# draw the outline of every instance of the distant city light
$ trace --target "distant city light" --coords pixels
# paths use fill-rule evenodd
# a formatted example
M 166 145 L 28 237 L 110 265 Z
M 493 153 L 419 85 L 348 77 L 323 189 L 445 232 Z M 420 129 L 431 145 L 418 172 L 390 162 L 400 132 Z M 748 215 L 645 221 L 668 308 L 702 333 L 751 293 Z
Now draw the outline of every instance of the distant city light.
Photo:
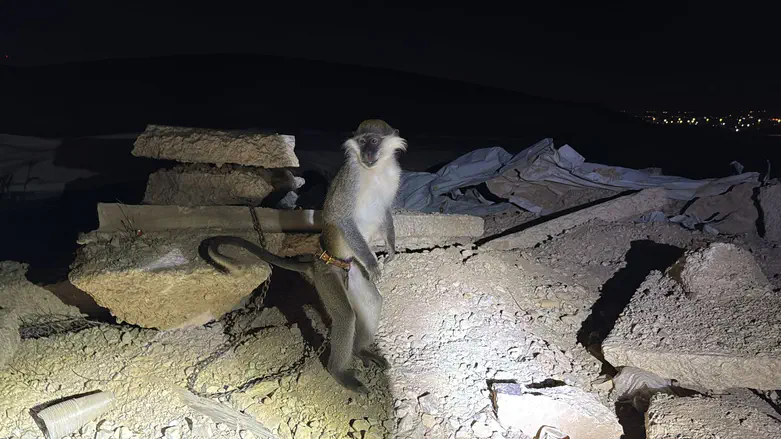
M 727 128 L 736 132 L 758 130 L 775 132 L 781 129 L 781 117 L 774 115 L 769 116 L 766 110 L 751 110 L 743 113 L 723 115 L 721 116 L 711 114 L 707 115 L 696 114 L 690 111 L 647 111 L 642 115 L 636 115 L 647 122 L 655 124 L 668 124 L 685 125 L 701 127 L 708 127 Z

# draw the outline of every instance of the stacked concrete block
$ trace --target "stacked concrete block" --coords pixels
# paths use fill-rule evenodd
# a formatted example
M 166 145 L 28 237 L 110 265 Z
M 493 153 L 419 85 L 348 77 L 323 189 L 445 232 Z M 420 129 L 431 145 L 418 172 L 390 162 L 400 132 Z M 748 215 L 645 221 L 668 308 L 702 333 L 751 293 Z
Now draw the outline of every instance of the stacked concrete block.
M 165 329 L 202 324 L 220 317 L 241 304 L 270 275 L 271 267 L 241 249 L 227 248 L 222 252 L 239 260 L 246 270 L 238 275 L 222 274 L 204 261 L 201 243 L 205 238 L 218 234 L 232 234 L 257 243 L 258 237 L 253 229 L 248 208 L 236 206 L 248 227 L 238 227 L 226 222 L 188 227 L 186 213 L 184 221 L 170 222 L 168 216 L 146 212 L 143 208 L 161 208 L 165 212 L 196 212 L 204 206 L 257 205 L 274 191 L 294 191 L 303 184 L 303 179 L 294 177 L 288 168 L 299 166 L 299 161 L 294 152 L 295 140 L 293 136 L 230 132 L 215 130 L 150 125 L 136 140 L 132 154 L 136 156 L 179 161 L 181 165 L 153 173 L 149 178 L 142 206 L 111 205 L 114 209 L 97 208 L 103 229 L 91 239 L 83 240 L 69 275 L 70 281 L 93 297 L 98 304 L 110 310 L 118 319 L 144 327 Z
M 133 155 L 159 159 L 173 160 L 185 163 L 169 170 L 161 170 L 150 175 L 143 204 L 192 206 L 252 204 L 257 205 L 273 191 L 296 191 L 303 183 L 303 179 L 295 177 L 287 168 L 298 167 L 299 163 L 294 151 L 295 141 L 294 136 L 238 133 L 211 130 L 150 125 L 134 144 Z

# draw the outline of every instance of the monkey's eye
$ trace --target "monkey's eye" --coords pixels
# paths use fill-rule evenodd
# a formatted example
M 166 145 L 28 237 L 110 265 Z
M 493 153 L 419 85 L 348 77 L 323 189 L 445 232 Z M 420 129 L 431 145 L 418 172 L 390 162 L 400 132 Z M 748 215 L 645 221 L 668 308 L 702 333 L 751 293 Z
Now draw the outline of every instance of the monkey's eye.
M 371 142 L 372 144 L 376 144 L 378 143 L 378 139 L 374 138 L 372 138 Z

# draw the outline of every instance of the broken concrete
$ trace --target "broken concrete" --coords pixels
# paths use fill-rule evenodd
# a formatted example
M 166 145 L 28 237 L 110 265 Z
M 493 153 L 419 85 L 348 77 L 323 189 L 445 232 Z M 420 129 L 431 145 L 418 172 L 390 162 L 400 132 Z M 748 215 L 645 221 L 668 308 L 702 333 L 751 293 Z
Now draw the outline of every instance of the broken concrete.
M 508 250 L 530 248 L 550 238 L 595 219 L 613 222 L 626 220 L 637 217 L 646 212 L 663 209 L 668 200 L 664 188 L 652 188 L 643 190 L 632 195 L 624 196 L 562 216 L 528 228 L 519 232 L 493 239 L 483 244 L 483 248 L 498 250 Z
M 303 183 L 303 179 L 294 177 L 289 170 L 273 170 L 226 165 L 219 168 L 206 165 L 187 165 L 168 170 L 160 170 L 150 175 L 148 181 L 143 203 L 154 205 L 203 206 L 218 205 L 257 205 L 273 191 L 291 191 L 299 188 Z
M 120 320 L 148 328 L 168 329 L 192 325 L 200 325 L 220 317 L 237 306 L 269 277 L 270 267 L 244 250 L 232 246 L 220 250 L 226 255 L 235 258 L 246 268 L 243 274 L 225 275 L 206 263 L 198 253 L 202 240 L 218 233 L 206 231 L 145 234 L 139 237 L 114 237 L 109 241 L 94 242 L 79 249 L 69 277 L 71 283 L 92 296 L 98 304 L 108 309 Z M 258 238 L 248 233 L 235 235 L 254 241 Z
M 59 298 L 49 291 L 34 284 L 27 280 L 26 275 L 29 266 L 28 264 L 11 261 L 1 261 L 0 266 L 0 309 L 12 309 L 22 321 L 34 321 L 38 322 L 46 318 L 79 317 L 83 316 L 79 309 L 64 303 Z
M 759 202 L 762 210 L 765 233 L 764 237 L 768 240 L 776 242 L 781 242 L 781 185 L 777 184 L 760 188 L 759 198 Z
M 19 318 L 13 309 L 0 309 L 0 371 L 7 365 L 13 357 L 21 342 L 21 338 L 19 330 Z
M 745 402 L 738 398 L 724 397 L 709 397 L 699 396 L 682 398 L 659 394 L 652 398 L 651 404 L 646 416 L 646 433 L 648 439 L 662 439 L 682 437 L 701 438 L 770 438 L 781 437 L 781 422 L 778 418 L 769 415 L 770 407 L 765 410 L 759 410 L 753 402 Z
M 614 366 L 634 366 L 650 371 L 664 378 L 676 379 L 681 385 L 713 389 L 740 387 L 759 389 L 781 389 L 781 347 L 778 342 L 781 338 L 781 298 L 764 284 L 768 281 L 763 277 L 752 282 L 745 280 L 746 272 L 759 276 L 745 259 L 746 254 L 732 244 L 713 244 L 708 247 L 689 252 L 665 274 L 658 271 L 651 272 L 637 291 L 602 345 L 603 357 Z
M 253 231 L 252 219 L 248 207 L 232 206 L 207 206 L 193 207 L 171 206 L 138 206 L 109 203 L 98 203 L 99 228 L 94 233 L 98 235 L 120 233 L 134 236 L 139 230 L 143 233 L 181 229 L 218 229 L 223 233 L 230 233 L 234 230 Z M 463 215 L 425 214 L 403 211 L 393 215 L 398 248 L 416 249 L 458 243 L 462 244 L 471 242 L 483 234 L 484 220 L 480 217 Z M 261 208 L 255 208 L 261 228 L 265 233 L 295 232 L 320 233 L 322 226 L 322 212 L 315 210 L 281 210 Z M 377 248 L 382 248 L 385 242 L 378 236 L 371 244 Z M 80 241 L 86 244 L 92 238 L 85 236 Z
M 763 294 L 772 286 L 751 253 L 732 244 L 722 243 L 715 243 L 697 251 L 691 251 L 672 268 L 671 273 L 674 277 L 678 272 L 685 292 L 691 294 L 710 296 L 717 298 L 730 296 L 743 297 L 757 294 Z
M 294 136 L 238 133 L 207 129 L 149 125 L 137 139 L 131 152 L 135 156 L 173 160 L 189 163 L 211 163 L 219 165 L 227 163 L 268 168 L 299 167 L 299 162 L 294 152 L 295 140 Z
M 113 233 L 120 232 L 134 234 L 139 230 L 143 233 L 172 230 L 213 228 L 227 230 L 253 230 L 253 225 L 249 207 L 239 206 L 198 206 L 194 207 L 182 206 L 128 205 L 113 203 L 97 203 L 99 226 L 96 233 Z M 320 211 L 312 210 L 280 210 L 264 208 L 254 208 L 261 228 L 266 233 L 291 232 L 319 232 L 322 227 L 322 215 Z
M 683 213 L 693 215 L 704 222 L 716 220 L 707 224 L 716 229 L 721 233 L 734 235 L 755 232 L 758 212 L 753 200 L 753 192 L 758 184 L 752 183 L 745 183 L 734 186 L 728 191 L 722 194 L 697 198 Z
M 551 426 L 573 438 L 584 439 L 620 439 L 624 432 L 614 412 L 602 405 L 596 397 L 577 388 L 569 386 L 562 386 L 530 389 L 516 383 L 497 383 L 492 386 L 492 395 L 499 422 L 505 427 L 518 429 L 530 437 L 535 437 L 544 426 Z

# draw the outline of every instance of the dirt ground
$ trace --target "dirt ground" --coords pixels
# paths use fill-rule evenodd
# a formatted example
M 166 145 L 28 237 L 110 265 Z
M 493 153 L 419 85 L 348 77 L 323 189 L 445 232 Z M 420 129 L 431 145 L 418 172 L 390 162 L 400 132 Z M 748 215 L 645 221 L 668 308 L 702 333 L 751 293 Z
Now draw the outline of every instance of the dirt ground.
M 488 389 L 491 382 L 508 380 L 533 384 L 553 378 L 595 394 L 607 407 L 614 407 L 605 387 L 591 384 L 606 367 L 587 349 L 605 338 L 610 324 L 651 269 L 665 269 L 686 250 L 715 241 L 732 242 L 751 251 L 776 289 L 781 287 L 781 249 L 756 237 L 712 236 L 675 225 L 592 222 L 553 238 L 535 248 L 521 252 L 478 252 L 474 248 L 457 246 L 402 253 L 386 267 L 378 287 L 385 299 L 376 348 L 391 364 L 385 372 L 356 362 L 360 377 L 370 389 L 370 395 L 351 394 L 337 385 L 315 357 L 290 374 L 283 372 L 307 355 L 309 345 L 320 346 L 321 321 L 300 316 L 305 284 L 275 270 L 266 310 L 236 315 L 236 326 L 226 327 L 226 320 L 191 329 L 159 331 L 106 324 L 79 331 L 23 341 L 9 365 L 0 372 L 0 438 L 42 438 L 29 410 L 49 401 L 95 390 L 113 391 L 117 399 L 108 411 L 69 438 L 261 438 L 247 427 L 219 423 L 186 405 L 176 390 L 185 388 L 196 364 L 217 350 L 236 330 L 245 333 L 237 347 L 202 369 L 193 387 L 198 391 L 215 392 L 232 389 L 252 378 L 282 371 L 281 377 L 216 400 L 253 417 L 280 438 L 526 438 L 521 432 L 504 430 L 495 418 Z M 626 433 L 637 430 L 639 420 L 623 417 Z M 486 221 L 507 228 L 514 218 L 507 213 L 500 221 Z M 315 316 L 308 306 L 305 316 Z

